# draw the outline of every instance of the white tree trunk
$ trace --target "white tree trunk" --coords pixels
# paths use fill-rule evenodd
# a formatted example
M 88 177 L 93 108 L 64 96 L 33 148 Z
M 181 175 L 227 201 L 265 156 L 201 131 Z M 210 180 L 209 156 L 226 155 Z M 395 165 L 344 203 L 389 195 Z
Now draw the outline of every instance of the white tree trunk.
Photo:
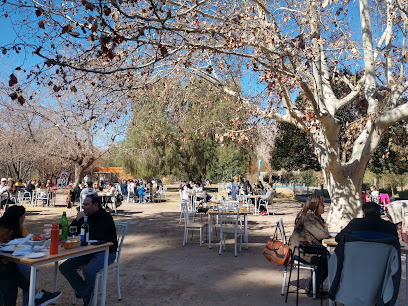
M 326 183 L 331 199 L 331 203 L 327 222 L 330 232 L 338 232 L 347 225 L 350 220 L 356 217 L 361 217 L 362 213 L 361 186 L 362 186 L 363 174 L 356 172 L 351 173 L 351 175 L 347 177 L 346 176 L 340 177 L 337 171 L 335 179 L 332 172 L 326 167 L 323 172 Z

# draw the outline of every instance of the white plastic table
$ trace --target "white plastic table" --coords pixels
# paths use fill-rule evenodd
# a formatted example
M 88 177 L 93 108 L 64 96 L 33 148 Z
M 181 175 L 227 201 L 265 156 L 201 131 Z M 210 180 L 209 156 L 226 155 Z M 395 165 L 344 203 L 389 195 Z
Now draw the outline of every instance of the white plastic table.
M 248 224 L 247 220 L 248 212 L 246 209 L 240 209 L 239 214 L 241 216 L 243 216 L 244 220 L 244 237 L 246 244 L 246 249 L 248 249 Z M 208 216 L 208 220 L 209 238 L 209 248 L 211 248 L 212 234 L 212 216 L 214 215 L 218 215 L 218 211 L 216 210 L 211 210 L 211 209 L 207 211 Z M 231 212 L 231 214 L 234 214 L 234 212 Z
M 28 306 L 35 306 L 35 296 L 37 267 L 45 264 L 54 263 L 54 269 L 53 290 L 55 293 L 57 283 L 58 261 L 104 251 L 104 266 L 101 291 L 102 293 L 101 305 L 105 306 L 106 294 L 106 286 L 108 262 L 109 248 L 113 243 L 109 242 L 99 245 L 78 246 L 78 247 L 71 249 L 61 249 L 57 255 L 50 255 L 48 254 L 44 257 L 35 259 L 31 259 L 26 256 L 14 256 L 9 252 L 0 252 L 0 257 L 8 260 L 21 263 L 30 266 L 30 276 L 29 299 Z

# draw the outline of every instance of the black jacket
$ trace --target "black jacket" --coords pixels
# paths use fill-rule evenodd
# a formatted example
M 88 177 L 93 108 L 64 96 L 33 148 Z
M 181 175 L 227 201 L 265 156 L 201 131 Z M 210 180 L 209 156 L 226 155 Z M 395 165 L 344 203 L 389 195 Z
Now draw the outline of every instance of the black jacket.
M 374 232 L 388 234 L 392 236 L 398 237 L 396 225 L 388 221 L 383 220 L 380 216 L 368 215 L 363 218 L 356 218 L 350 221 L 348 225 L 338 234 L 336 236 L 335 240 L 339 243 L 342 239 L 344 234 L 352 234 L 356 235 L 356 232 L 362 232 L 360 231 L 369 232 Z M 385 238 L 385 236 L 378 234 L 383 237 L 374 237 L 377 238 Z
M 99 209 L 95 214 L 88 216 L 89 234 L 89 240 L 103 240 L 108 242 L 112 242 L 114 244 L 109 249 L 109 253 L 116 253 L 118 245 L 115 224 L 111 215 L 103 209 L 99 207 Z M 77 226 L 77 233 L 80 233 L 80 228 L 84 221 L 84 218 L 82 218 L 77 221 L 76 219 L 70 224 L 73 226 Z

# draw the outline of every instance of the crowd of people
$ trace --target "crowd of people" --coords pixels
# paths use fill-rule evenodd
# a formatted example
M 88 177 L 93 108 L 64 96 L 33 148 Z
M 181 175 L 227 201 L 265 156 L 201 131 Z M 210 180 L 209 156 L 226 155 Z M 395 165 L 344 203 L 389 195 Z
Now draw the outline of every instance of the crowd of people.
M 23 195 L 27 192 L 27 195 L 30 199 L 30 204 L 35 200 L 33 195 L 34 191 L 42 198 L 47 198 L 49 191 L 57 190 L 56 184 L 55 186 L 49 178 L 45 183 L 40 180 L 28 180 L 24 183 L 22 179 L 15 180 L 12 178 L 1 178 L 0 185 L 0 200 L 1 198 L 0 206 L 3 211 L 7 209 L 9 205 L 18 203 L 20 199 L 19 194 Z M 52 199 L 53 195 L 54 194 L 50 193 L 49 199 Z M 43 204 L 45 205 L 46 201 L 44 200 Z

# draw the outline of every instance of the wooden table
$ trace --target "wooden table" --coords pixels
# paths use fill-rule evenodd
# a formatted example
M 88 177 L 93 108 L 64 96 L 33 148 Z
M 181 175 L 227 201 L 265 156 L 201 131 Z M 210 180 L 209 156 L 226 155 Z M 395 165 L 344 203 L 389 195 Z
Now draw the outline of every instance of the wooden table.
M 263 198 L 263 195 L 245 195 L 246 199 L 255 199 L 255 203 L 254 204 L 255 206 L 254 215 L 259 215 L 259 205 L 257 205 L 259 201 Z
M 246 245 L 246 249 L 248 249 L 248 232 L 247 228 L 248 222 L 247 218 L 248 214 L 248 211 L 244 208 L 245 209 L 240 209 L 239 214 L 239 215 L 244 217 L 244 237 Z M 218 215 L 218 211 L 216 210 L 211 209 L 207 211 L 208 217 L 209 238 L 209 248 L 211 248 L 212 234 L 212 216 L 214 215 Z M 235 214 L 235 212 L 230 212 L 230 214 Z
M 37 267 L 45 264 L 54 263 L 53 291 L 56 291 L 58 265 L 58 261 L 76 257 L 104 251 L 104 266 L 101 291 L 102 291 L 101 305 L 105 306 L 106 294 L 106 286 L 108 262 L 109 248 L 113 243 L 110 242 L 99 245 L 80 246 L 72 249 L 61 249 L 57 255 L 51 255 L 47 254 L 46 256 L 41 258 L 31 259 L 26 256 L 13 256 L 11 252 L 0 252 L 0 258 L 7 259 L 7 260 L 21 263 L 30 266 L 31 270 L 30 275 L 29 299 L 28 306 L 35 306 L 35 296 Z

